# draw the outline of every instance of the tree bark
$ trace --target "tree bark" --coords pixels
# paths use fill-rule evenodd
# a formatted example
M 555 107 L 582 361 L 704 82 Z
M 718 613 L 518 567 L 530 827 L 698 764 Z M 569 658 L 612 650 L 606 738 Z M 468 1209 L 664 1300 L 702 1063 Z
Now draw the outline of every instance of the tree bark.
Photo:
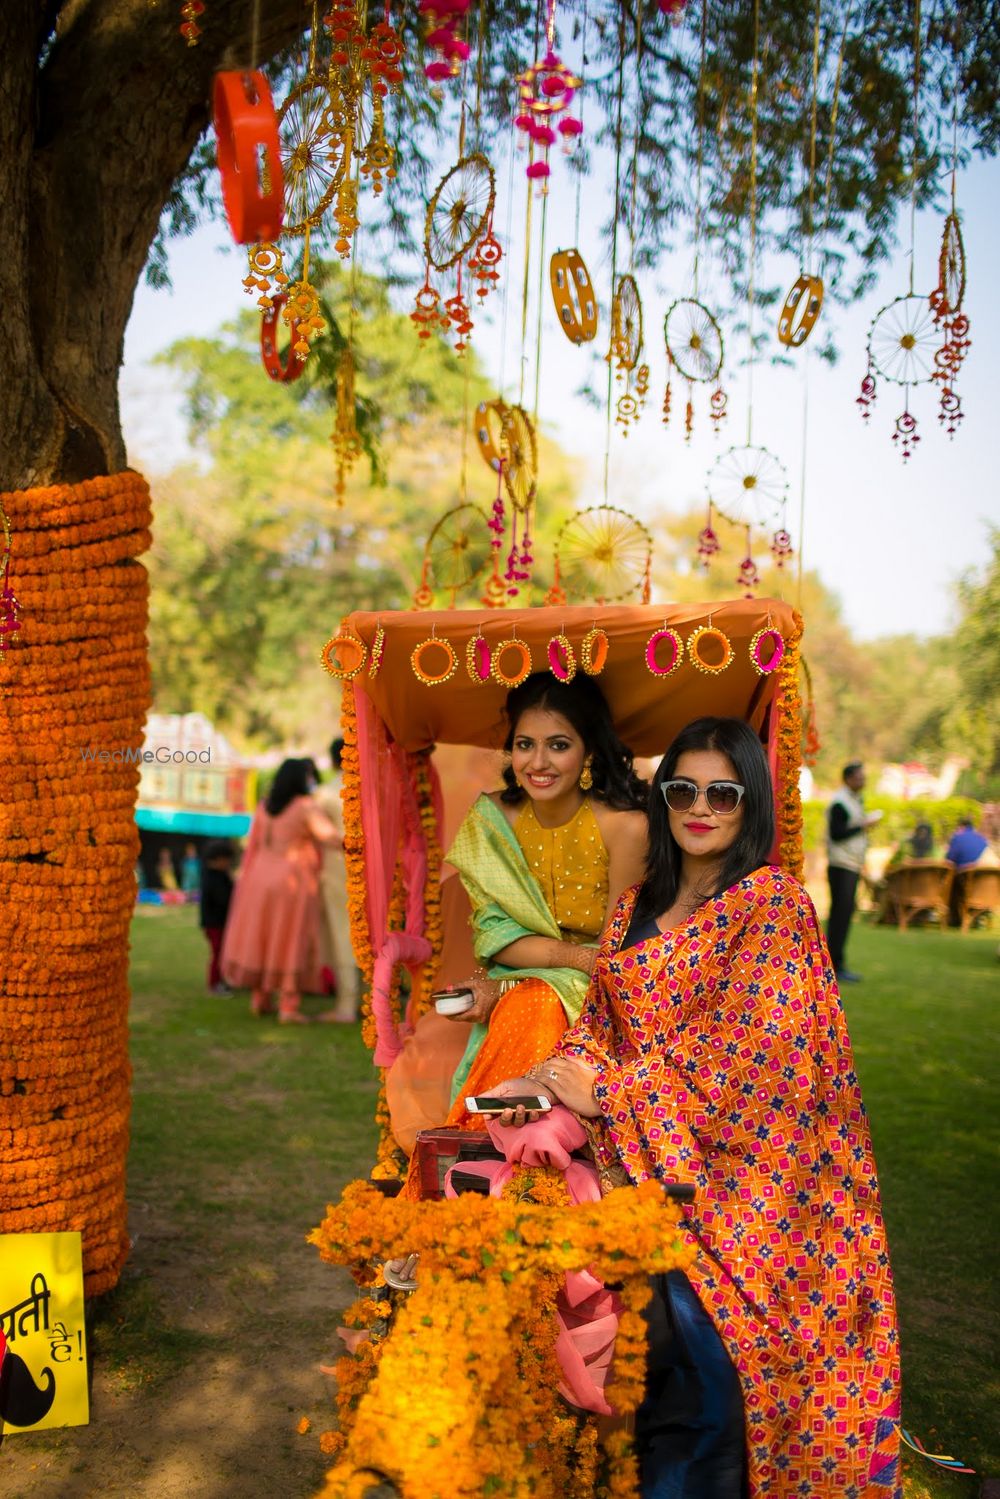
M 212 78 L 217 68 L 249 64 L 251 7 L 243 0 L 208 0 L 199 45 L 189 49 L 179 33 L 180 0 L 69 0 L 44 12 L 36 0 L 4 0 L 0 14 L 0 203 L 0 287 L 6 335 L 0 357 L 0 491 L 85 479 L 122 469 L 125 459 L 118 404 L 118 376 L 134 293 L 171 188 L 210 119 Z M 259 53 L 264 60 L 291 43 L 310 19 L 302 0 L 269 0 L 262 17 Z

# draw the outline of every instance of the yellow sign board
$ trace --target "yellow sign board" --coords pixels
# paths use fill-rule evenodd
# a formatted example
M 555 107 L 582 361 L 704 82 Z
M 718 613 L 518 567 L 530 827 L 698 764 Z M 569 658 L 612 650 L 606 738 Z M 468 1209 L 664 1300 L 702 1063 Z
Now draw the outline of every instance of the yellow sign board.
M 81 1240 L 79 1231 L 35 1234 L 0 1234 L 0 1331 L 7 1343 L 0 1366 L 0 1433 L 4 1434 L 88 1423 L 89 1415 Z

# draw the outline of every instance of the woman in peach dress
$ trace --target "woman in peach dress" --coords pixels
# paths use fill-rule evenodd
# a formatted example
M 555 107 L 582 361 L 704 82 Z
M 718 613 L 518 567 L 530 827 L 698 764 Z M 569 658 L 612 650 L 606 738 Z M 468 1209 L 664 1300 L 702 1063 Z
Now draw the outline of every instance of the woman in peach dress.
M 251 989 L 251 1011 L 257 1015 L 273 1012 L 272 996 L 278 995 L 278 1016 L 280 1023 L 304 1023 L 308 1018 L 299 1012 L 302 988 L 318 989 L 319 950 L 321 917 L 320 876 L 323 846 L 342 847 L 342 838 L 328 816 L 314 804 L 311 794 L 313 779 L 308 761 L 288 758 L 280 767 L 268 796 L 255 813 L 224 936 L 221 962 L 225 981 L 234 987 Z

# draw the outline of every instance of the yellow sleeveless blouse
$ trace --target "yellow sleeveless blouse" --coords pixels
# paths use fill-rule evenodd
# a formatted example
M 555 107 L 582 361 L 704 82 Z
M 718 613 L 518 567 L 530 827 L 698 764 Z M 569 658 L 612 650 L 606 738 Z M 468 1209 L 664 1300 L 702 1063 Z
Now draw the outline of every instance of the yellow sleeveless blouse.
M 556 828 L 545 828 L 539 823 L 531 800 L 526 800 L 513 825 L 517 841 L 565 940 L 576 943 L 591 941 L 601 934 L 609 897 L 608 854 L 589 798 L 585 798 L 578 811 L 570 821 Z

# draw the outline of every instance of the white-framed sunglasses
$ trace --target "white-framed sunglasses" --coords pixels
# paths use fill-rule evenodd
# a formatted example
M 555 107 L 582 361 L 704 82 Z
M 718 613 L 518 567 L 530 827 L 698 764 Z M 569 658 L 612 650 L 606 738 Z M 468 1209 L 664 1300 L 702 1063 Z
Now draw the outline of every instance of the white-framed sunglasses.
M 703 789 L 709 810 L 720 816 L 730 815 L 737 810 L 745 794 L 745 785 L 731 781 L 719 780 L 708 783 Z M 686 779 L 672 779 L 661 783 L 660 790 L 669 809 L 674 812 L 681 813 L 687 812 L 696 804 L 701 788 L 693 781 Z

